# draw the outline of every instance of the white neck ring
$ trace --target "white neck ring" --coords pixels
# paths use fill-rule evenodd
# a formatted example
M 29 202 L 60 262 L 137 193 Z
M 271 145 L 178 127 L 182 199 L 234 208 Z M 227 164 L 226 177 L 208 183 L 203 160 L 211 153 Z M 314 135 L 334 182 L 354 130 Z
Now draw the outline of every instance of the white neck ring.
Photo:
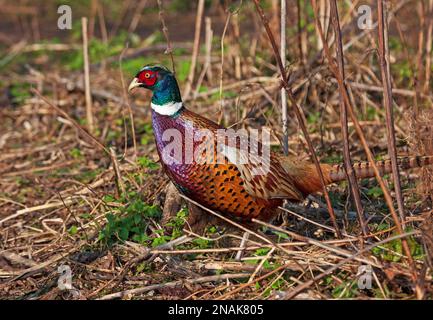
M 171 102 L 161 105 L 156 105 L 158 104 L 151 103 L 151 108 L 156 112 L 161 115 L 171 116 L 175 114 L 183 107 L 183 103 L 181 102 Z

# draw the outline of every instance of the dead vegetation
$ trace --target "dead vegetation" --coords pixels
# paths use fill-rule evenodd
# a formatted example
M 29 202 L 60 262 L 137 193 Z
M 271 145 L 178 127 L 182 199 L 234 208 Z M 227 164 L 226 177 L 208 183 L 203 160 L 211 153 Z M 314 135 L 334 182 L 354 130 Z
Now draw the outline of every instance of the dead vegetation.
M 288 89 L 288 152 L 299 157 L 317 156 L 323 163 L 385 158 L 390 155 L 433 154 L 431 60 L 433 1 L 385 1 L 387 16 L 378 20 L 376 1 L 371 1 L 373 30 L 357 28 L 358 1 L 287 1 L 287 68 L 279 60 L 279 1 L 248 1 L 240 2 L 198 1 L 198 5 L 187 5 L 182 1 L 126 1 L 111 7 L 102 0 L 71 4 L 75 17 L 88 16 L 88 22 L 77 18 L 72 31 L 61 31 L 59 40 L 44 39 L 45 23 L 56 24 L 56 1 L 45 1 L 42 9 L 22 0 L 20 5 L 1 6 L 0 16 L 11 15 L 0 28 L 0 89 L 0 296 L 4 299 L 313 299 L 341 298 L 432 299 L 432 263 L 433 251 L 432 170 L 400 172 L 401 198 L 395 177 L 386 176 L 380 184 L 374 179 L 336 185 L 328 189 L 328 201 L 318 194 L 302 204 L 288 204 L 272 225 L 258 220 L 247 226 L 215 218 L 203 234 L 198 234 L 188 226 L 188 199 L 176 197 L 159 165 L 152 134 L 148 94 L 138 94 L 131 98 L 126 95 L 127 83 L 142 64 L 158 61 L 170 67 L 173 62 L 189 108 L 229 127 L 272 128 L 273 148 L 281 151 L 284 144 L 280 88 Z M 58 283 L 65 275 L 61 266 L 70 267 L 73 288 L 62 288 Z M 54 17 L 44 22 L 38 21 L 38 9 Z M 362 288 L 366 269 L 371 277 L 371 287 Z M 379 46 L 382 38 L 388 39 L 389 48 Z M 206 218 L 219 215 L 204 208 Z M 89 38 L 83 40 L 82 31 L 87 29 Z M 379 64 L 382 55 L 390 66 Z M 334 9 L 338 4 L 338 26 Z M 384 81 L 388 76 L 392 90 Z M 394 150 L 390 141 L 396 139 Z

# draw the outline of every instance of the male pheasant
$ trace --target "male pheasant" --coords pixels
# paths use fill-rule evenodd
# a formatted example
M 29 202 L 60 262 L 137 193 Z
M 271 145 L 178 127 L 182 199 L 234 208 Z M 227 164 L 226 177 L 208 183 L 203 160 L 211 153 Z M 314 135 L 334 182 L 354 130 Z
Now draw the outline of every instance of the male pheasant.
M 170 70 L 160 65 L 147 65 L 140 70 L 129 86 L 129 91 L 139 87 L 150 89 L 154 93 L 151 101 L 152 115 L 152 124 L 158 152 L 165 172 L 180 192 L 206 207 L 229 217 L 247 221 L 253 218 L 268 220 L 276 214 L 276 208 L 281 205 L 284 199 L 291 201 L 302 201 L 307 195 L 321 190 L 322 186 L 314 164 L 270 152 L 268 159 L 269 170 L 261 174 L 253 173 L 255 168 L 254 164 L 234 160 L 233 153 L 239 153 L 239 141 L 233 151 L 225 148 L 225 162 L 217 161 L 215 153 L 203 161 L 199 156 L 205 154 L 199 142 L 194 141 L 188 151 L 186 136 L 200 132 L 209 132 L 211 142 L 216 142 L 218 133 L 223 127 L 187 109 L 182 102 L 177 81 Z M 346 179 L 343 165 L 320 164 L 327 184 Z M 433 164 L 433 156 L 399 158 L 399 164 L 402 169 L 413 168 Z M 358 178 L 374 177 L 374 173 L 369 163 L 354 163 L 354 171 Z M 377 165 L 381 174 L 392 172 L 390 161 L 378 161 Z M 173 160 L 176 149 L 183 151 L 181 156 Z M 188 152 L 200 155 L 187 161 Z M 183 139 L 176 141 L 176 136 Z

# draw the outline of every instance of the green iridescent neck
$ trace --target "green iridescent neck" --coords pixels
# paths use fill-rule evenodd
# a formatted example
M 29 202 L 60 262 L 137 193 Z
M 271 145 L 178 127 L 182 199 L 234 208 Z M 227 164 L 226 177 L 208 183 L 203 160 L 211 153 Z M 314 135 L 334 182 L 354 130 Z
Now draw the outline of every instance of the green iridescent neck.
M 170 74 L 165 76 L 162 80 L 157 83 L 153 89 L 152 103 L 158 105 L 164 105 L 170 103 L 182 102 L 181 96 L 177 82 L 174 76 Z

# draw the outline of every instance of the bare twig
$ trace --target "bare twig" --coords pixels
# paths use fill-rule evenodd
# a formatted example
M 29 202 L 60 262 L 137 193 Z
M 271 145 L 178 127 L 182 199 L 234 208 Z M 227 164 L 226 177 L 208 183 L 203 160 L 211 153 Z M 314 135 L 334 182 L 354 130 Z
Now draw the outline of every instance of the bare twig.
M 92 99 L 90 87 L 90 73 L 89 68 L 88 45 L 88 38 L 87 27 L 88 21 L 86 17 L 82 17 L 82 30 L 83 46 L 84 68 L 85 95 L 86 105 L 86 116 L 87 124 L 89 132 L 94 133 L 94 123 L 92 107 Z
M 425 11 L 424 5 L 424 1 L 419 1 L 417 4 L 417 9 L 419 17 L 419 23 L 418 44 L 418 48 L 416 60 L 416 70 L 414 80 L 414 85 L 416 89 L 416 94 L 414 97 L 414 102 L 413 111 L 414 119 L 417 120 L 419 113 L 419 105 L 421 91 L 422 77 L 423 77 L 422 72 L 423 64 L 424 42 Z
M 195 32 L 194 39 L 193 50 L 191 58 L 191 63 L 187 80 L 183 94 L 183 98 L 186 99 L 188 98 L 191 92 L 195 74 L 197 59 L 199 52 L 200 39 L 201 31 L 202 20 L 204 8 L 204 0 L 199 0 L 198 3 L 196 19 L 195 24 Z
M 280 57 L 278 48 L 266 17 L 259 3 L 259 0 L 254 0 L 255 5 L 261 19 L 264 25 L 269 38 L 271 42 L 275 57 L 276 57 L 277 63 L 280 70 L 282 84 L 287 92 L 297 117 L 300 126 L 302 130 L 315 165 L 320 179 L 328 208 L 332 222 L 336 231 L 338 237 L 341 237 L 341 232 L 337 223 L 334 210 L 327 190 L 325 181 L 321 167 L 310 138 L 306 127 L 306 123 L 305 116 L 302 109 L 297 103 L 289 86 L 287 82 L 286 73 L 282 62 Z
M 98 14 L 99 26 L 101 33 L 102 39 L 104 44 L 107 45 L 108 43 L 108 34 L 105 19 L 103 8 L 104 7 L 100 4 L 102 3 L 98 3 Z
M 224 41 L 225 37 L 229 24 L 232 13 L 228 12 L 227 18 L 224 27 L 222 35 L 220 45 L 221 43 L 221 59 L 220 68 L 219 89 L 219 98 L 220 102 L 219 107 L 219 114 L 218 123 L 220 124 L 222 120 L 223 114 L 224 105 L 223 94 L 223 82 L 224 68 L 223 70 L 224 64 Z
M 383 101 L 386 112 L 387 138 L 389 149 L 389 155 L 391 160 L 394 184 L 400 217 L 403 225 L 405 220 L 404 205 L 399 172 L 399 168 L 397 162 L 397 155 L 394 122 L 392 99 L 392 88 L 390 72 L 388 40 L 388 31 L 386 13 L 386 9 L 384 6 L 384 1 L 380 0 L 378 3 L 378 26 L 379 48 L 379 57 L 384 93 Z
M 170 288 L 180 286 L 184 283 L 184 280 L 179 280 L 175 281 L 152 285 L 144 287 L 127 290 L 106 295 L 97 300 L 107 300 L 116 299 L 129 296 L 135 295 L 142 294 L 149 291 L 164 288 Z M 210 276 L 206 276 L 189 280 L 185 281 L 192 284 L 196 284 L 208 282 L 222 281 L 224 280 L 246 278 L 251 274 L 249 273 L 238 273 L 236 274 L 226 274 Z
M 249 238 L 249 234 L 248 232 L 244 232 L 240 245 L 240 248 L 244 248 L 246 247 L 246 242 L 247 242 Z M 236 254 L 235 259 L 236 261 L 240 261 L 242 257 L 242 255 L 244 251 L 245 250 L 241 249 Z
M 146 6 L 147 2 L 147 0 L 141 0 L 134 11 L 134 15 L 132 19 L 128 29 L 128 33 L 130 34 L 134 33 L 142 16 L 144 7 Z
M 297 25 L 298 43 L 299 57 L 302 64 L 304 66 L 306 62 L 306 58 L 304 53 L 306 50 L 306 40 L 305 42 L 306 35 L 305 26 L 302 25 L 302 10 L 303 4 L 307 3 L 306 2 L 299 0 L 297 0 Z
M 172 64 L 172 71 L 174 75 L 176 73 L 172 47 L 169 36 L 169 32 L 165 22 L 164 16 L 164 12 L 162 2 L 162 0 L 157 0 L 159 11 L 159 18 L 161 22 L 162 26 L 162 30 L 165 37 L 166 38 L 167 46 L 165 53 L 170 55 L 171 60 Z
M 389 154 L 391 161 L 394 182 L 394 186 L 400 215 L 401 223 L 404 228 L 405 220 L 404 205 L 397 159 L 396 141 L 395 134 L 393 113 L 390 69 L 389 60 L 388 35 L 388 31 L 385 5 L 383 0 L 379 0 L 377 3 L 378 13 L 378 26 L 379 48 L 379 57 L 382 79 L 384 90 L 384 103 L 386 111 L 387 137 L 389 148 Z M 403 249 L 408 258 L 413 271 L 413 275 L 416 287 L 417 296 L 420 300 L 424 294 L 417 281 L 417 271 L 407 242 L 403 240 Z M 398 223 L 397 227 L 400 234 L 403 234 L 403 227 Z
M 127 45 L 125 49 L 124 49 L 119 57 L 119 70 L 121 79 L 122 89 L 124 100 L 127 107 L 130 119 L 131 125 L 132 140 L 133 140 L 134 157 L 133 160 L 136 161 L 137 157 L 137 149 L 136 138 L 135 129 L 134 116 L 132 110 L 131 105 L 130 105 L 124 78 L 122 67 L 122 61 L 124 54 L 128 47 Z
M 343 138 L 343 147 L 344 165 L 350 188 L 355 204 L 362 231 L 365 237 L 368 233 L 368 229 L 362 206 L 358 183 L 353 169 L 349 147 L 348 121 L 347 114 L 347 108 L 345 104 L 343 95 L 344 95 L 343 91 L 347 90 L 344 85 L 345 78 L 344 61 L 344 55 L 342 47 L 342 42 L 338 11 L 336 0 L 332 0 L 330 3 L 331 7 L 331 17 L 336 39 L 337 53 L 337 60 L 339 72 L 343 83 L 339 83 L 339 91 L 340 119 Z M 317 16 L 317 9 L 315 7 L 316 23 L 320 35 L 324 44 L 326 40 L 322 30 L 321 26 Z
M 426 60 L 424 89 L 424 93 L 428 93 L 430 87 L 431 69 L 432 50 L 433 30 L 433 0 L 429 0 L 428 3 L 429 3 L 428 8 L 428 25 L 426 43 Z
M 280 50 L 281 50 L 280 54 L 282 62 L 284 69 L 286 66 L 286 7 L 286 0 L 281 0 L 281 4 L 280 11 L 281 9 L 280 22 Z M 287 95 L 286 91 L 283 86 L 280 91 L 281 100 L 282 118 L 283 140 L 283 151 L 285 155 L 288 155 L 288 129 L 287 106 Z
M 209 81 L 212 82 L 212 71 L 211 64 L 212 44 L 213 36 L 212 21 L 210 17 L 205 17 L 206 35 L 205 39 L 206 49 L 205 63 L 204 67 Z
M 111 160 L 115 174 L 116 180 L 115 178 L 117 190 L 119 196 L 124 195 L 126 194 L 126 190 L 122 180 L 122 178 L 117 159 L 116 153 L 114 149 L 115 148 L 110 148 L 110 154 Z

